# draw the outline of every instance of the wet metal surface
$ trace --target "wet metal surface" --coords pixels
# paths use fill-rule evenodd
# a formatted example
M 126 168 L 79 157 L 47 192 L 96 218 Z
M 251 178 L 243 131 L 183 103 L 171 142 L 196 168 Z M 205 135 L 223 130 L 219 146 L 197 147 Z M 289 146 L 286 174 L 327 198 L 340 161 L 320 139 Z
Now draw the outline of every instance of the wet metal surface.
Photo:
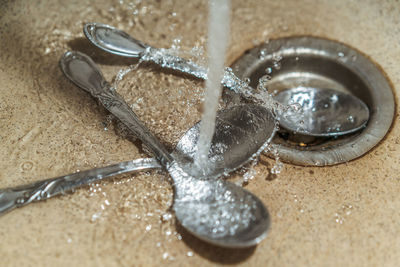
M 362 157 L 344 164 L 327 167 L 302 167 L 286 163 L 279 176 L 269 175 L 275 161 L 263 156 L 253 170 L 254 176 L 245 188 L 258 196 L 271 213 L 271 230 L 267 238 L 256 249 L 240 250 L 226 250 L 210 246 L 182 231 L 170 212 L 173 191 L 164 173 L 154 171 L 121 177 L 78 190 L 74 193 L 16 210 L 0 219 L 0 264 L 7 266 L 164 266 L 198 266 L 235 264 L 242 266 L 397 266 L 400 259 L 399 242 L 400 129 L 397 117 L 400 109 L 396 106 L 396 118 L 390 131 L 380 143 Z M 107 80 L 112 80 L 133 61 L 103 53 L 92 46 L 82 34 L 82 26 L 88 21 L 97 21 L 116 26 L 139 39 L 156 47 L 180 46 L 182 52 L 205 44 L 207 7 L 205 1 L 187 1 L 183 4 L 168 0 L 135 2 L 131 5 L 126 1 L 113 0 L 85 1 L 0 1 L 0 141 L 0 188 L 8 187 L 151 155 L 137 142 L 131 143 L 125 133 L 91 97 L 66 80 L 58 67 L 58 60 L 66 50 L 76 50 L 89 54 L 100 65 Z M 398 1 L 297 0 L 267 1 L 256 0 L 232 2 L 232 32 L 227 66 L 246 51 L 269 40 L 292 36 L 318 36 L 345 43 L 360 50 L 382 67 L 393 86 L 397 102 L 400 88 L 400 7 Z M 118 85 L 118 91 L 157 137 L 172 150 L 181 137 L 200 117 L 202 83 L 148 66 L 141 66 L 128 74 Z
M 319 91 L 327 88 L 340 92 L 351 94 L 365 102 L 369 110 L 369 120 L 365 128 L 354 134 L 346 135 L 338 138 L 312 139 L 299 137 L 295 136 L 297 143 L 288 141 L 278 136 L 274 141 L 279 147 L 280 155 L 284 161 L 301 165 L 319 166 L 330 165 L 346 162 L 363 155 L 376 145 L 385 135 L 392 124 L 394 113 L 394 98 L 390 84 L 379 68 L 366 57 L 350 47 L 340 43 L 324 39 L 312 37 L 295 37 L 271 40 L 267 43 L 246 51 L 244 55 L 235 62 L 232 67 L 235 73 L 242 79 L 248 77 L 255 89 L 260 78 L 266 74 L 272 76 L 267 85 L 268 90 L 279 95 L 283 91 L 298 88 L 314 88 Z

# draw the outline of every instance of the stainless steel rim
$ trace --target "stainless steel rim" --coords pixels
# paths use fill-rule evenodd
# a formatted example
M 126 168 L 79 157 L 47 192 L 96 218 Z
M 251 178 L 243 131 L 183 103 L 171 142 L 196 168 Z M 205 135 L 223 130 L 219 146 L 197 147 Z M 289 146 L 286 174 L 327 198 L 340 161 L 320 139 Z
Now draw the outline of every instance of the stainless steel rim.
M 368 105 L 370 112 L 370 118 L 365 128 L 359 132 L 334 139 L 321 139 L 317 144 L 304 147 L 287 142 L 278 136 L 273 141 L 273 146 L 278 149 L 280 158 L 286 162 L 307 166 L 319 166 L 332 165 L 350 161 L 365 154 L 382 140 L 390 128 L 393 120 L 395 107 L 393 94 L 390 84 L 379 68 L 365 56 L 349 46 L 329 40 L 315 37 L 293 37 L 273 40 L 249 50 L 232 65 L 233 70 L 241 79 L 250 78 L 253 88 L 257 85 L 259 79 L 268 67 L 272 67 L 273 63 L 280 59 L 279 69 L 273 71 L 269 90 L 282 90 L 290 83 L 292 87 L 297 83 L 301 85 L 330 87 L 334 89 L 348 92 L 355 95 L 361 99 Z

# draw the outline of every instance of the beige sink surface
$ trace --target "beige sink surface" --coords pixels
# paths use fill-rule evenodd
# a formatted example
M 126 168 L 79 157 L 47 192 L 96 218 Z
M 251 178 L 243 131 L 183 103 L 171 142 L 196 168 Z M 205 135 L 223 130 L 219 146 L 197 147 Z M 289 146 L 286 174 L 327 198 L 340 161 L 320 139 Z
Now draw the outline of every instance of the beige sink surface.
M 272 224 L 269 235 L 258 247 L 247 250 L 228 250 L 212 247 L 193 238 L 176 226 L 169 213 L 173 192 L 164 172 L 152 172 L 124 176 L 79 190 L 74 193 L 15 210 L 0 218 L 0 266 L 136 266 L 234 264 L 250 266 L 398 266 L 400 259 L 400 129 L 396 120 L 390 133 L 375 149 L 360 159 L 333 167 L 303 167 L 286 164 L 278 178 L 270 177 L 269 172 L 275 161 L 265 158 L 255 168 L 257 174 L 246 187 L 260 197 L 268 207 L 272 217 Z M 126 160 L 147 156 L 139 142 L 132 143 L 108 116 L 107 112 L 86 94 L 67 81 L 58 69 L 58 60 L 65 50 L 74 49 L 88 53 L 99 63 L 109 81 L 130 61 L 106 55 L 83 40 L 82 23 L 92 21 L 107 23 L 121 28 L 139 39 L 158 47 L 170 47 L 175 39 L 179 39 L 182 51 L 205 43 L 207 10 L 206 1 L 152 1 L 134 6 L 127 1 L 19 1 L 2 1 L 0 8 L 0 187 L 12 186 Z M 400 89 L 400 1 L 285 1 L 232 1 L 232 33 L 229 57 L 230 63 L 247 49 L 271 38 L 298 35 L 314 35 L 340 41 L 360 50 L 381 66 L 392 83 L 397 96 Z M 142 66 L 126 76 L 119 84 L 118 89 L 140 116 L 165 144 L 172 148 L 183 132 L 199 118 L 201 82 L 183 78 L 150 66 Z

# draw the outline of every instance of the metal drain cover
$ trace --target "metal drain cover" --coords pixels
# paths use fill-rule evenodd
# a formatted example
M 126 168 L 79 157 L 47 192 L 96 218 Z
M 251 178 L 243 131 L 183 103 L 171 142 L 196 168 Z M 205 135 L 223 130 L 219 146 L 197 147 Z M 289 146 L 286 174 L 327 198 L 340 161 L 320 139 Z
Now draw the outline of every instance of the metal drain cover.
M 267 74 L 272 77 L 267 86 L 270 93 L 298 87 L 328 88 L 352 94 L 364 101 L 369 108 L 370 118 L 365 128 L 355 133 L 333 138 L 317 138 L 292 134 L 282 131 L 273 139 L 273 145 L 278 149 L 281 159 L 287 162 L 300 165 L 313 166 L 332 165 L 349 161 L 363 155 L 375 146 L 385 135 L 391 126 L 394 115 L 394 97 L 389 83 L 378 67 L 364 56 L 355 50 L 343 44 L 326 39 L 311 37 L 293 37 L 273 40 L 249 50 L 232 65 L 232 69 L 238 77 L 242 79 L 249 78 L 251 87 L 256 88 L 260 78 Z

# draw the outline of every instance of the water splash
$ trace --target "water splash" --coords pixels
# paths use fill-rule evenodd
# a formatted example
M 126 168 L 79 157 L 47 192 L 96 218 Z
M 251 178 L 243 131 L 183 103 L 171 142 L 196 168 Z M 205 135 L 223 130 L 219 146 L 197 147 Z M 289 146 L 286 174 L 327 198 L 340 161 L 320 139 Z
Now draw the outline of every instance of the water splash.
M 218 107 L 218 104 L 222 89 L 220 81 L 223 76 L 226 49 L 229 38 L 229 24 L 230 0 L 211 0 L 209 6 L 209 27 L 208 52 L 209 66 L 206 83 L 206 90 L 202 120 L 200 126 L 200 132 L 197 152 L 195 156 L 195 164 L 201 169 L 205 167 L 207 163 L 208 152 L 210 148 L 215 126 L 215 120 Z
M 233 236 L 239 232 L 246 231 L 250 225 L 256 221 L 257 208 L 257 203 L 252 196 L 240 190 L 235 190 L 232 185 L 226 184 L 220 180 L 211 183 L 193 178 L 182 180 L 181 188 L 188 188 L 183 191 L 190 192 L 182 195 L 177 199 L 175 199 L 174 209 L 179 215 L 182 225 L 190 229 L 196 229 L 196 232 L 204 236 L 210 236 L 214 238 L 220 238 L 229 236 Z
M 345 203 L 345 204 L 342 205 L 340 209 L 336 212 L 334 216 L 335 222 L 339 224 L 343 224 L 346 220 L 352 213 L 354 208 L 353 205 Z
M 113 84 L 115 89 L 117 88 L 120 81 L 122 81 L 125 76 L 132 71 L 136 70 L 143 61 L 144 60 L 138 60 L 140 61 L 136 64 L 131 65 L 127 68 L 126 68 L 119 70 L 115 78 L 114 79 L 114 84 Z
M 242 79 L 238 78 L 230 67 L 225 67 L 221 81 L 222 85 L 228 88 L 232 91 L 265 107 L 274 111 L 274 112 L 281 111 L 283 114 L 288 108 L 288 107 L 274 100 L 271 93 L 268 92 L 266 82 L 258 85 L 256 89 L 251 87 L 249 78 Z M 204 80 L 208 80 L 210 70 L 202 65 L 197 63 L 194 59 L 187 60 L 175 55 L 176 53 L 169 49 L 161 49 L 149 47 L 147 48 L 142 56 L 142 61 L 152 62 L 162 67 L 189 74 L 193 76 Z M 272 68 L 268 68 L 266 71 L 266 75 L 261 78 L 265 81 L 271 79 Z M 279 68 L 281 59 L 277 58 L 274 68 Z M 193 51 L 198 51 L 198 48 Z
M 269 152 L 274 158 L 275 162 L 274 166 L 270 169 L 271 174 L 276 175 L 280 174 L 284 166 L 280 159 L 279 155 L 279 151 L 278 151 L 277 147 L 274 147 L 268 146 L 265 151 L 267 153 Z

